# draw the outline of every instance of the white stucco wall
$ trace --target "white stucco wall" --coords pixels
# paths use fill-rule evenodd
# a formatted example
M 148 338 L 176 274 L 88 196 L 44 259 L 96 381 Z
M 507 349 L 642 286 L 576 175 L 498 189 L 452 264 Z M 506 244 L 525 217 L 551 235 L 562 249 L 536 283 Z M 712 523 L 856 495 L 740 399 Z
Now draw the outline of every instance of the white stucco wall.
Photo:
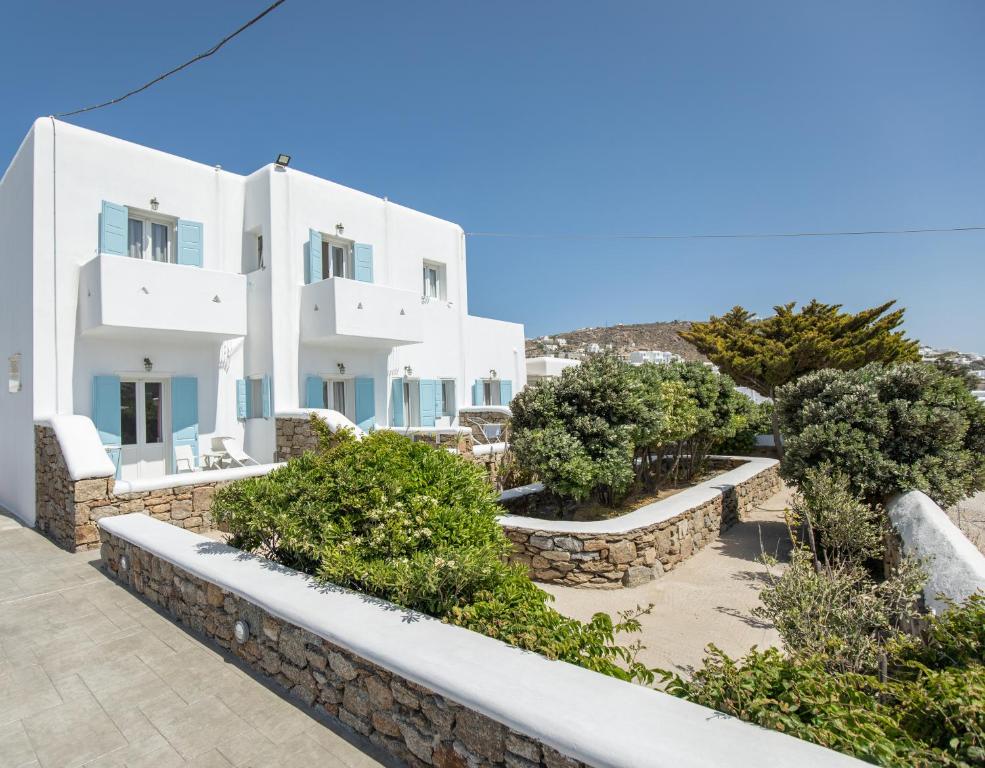
M 261 461 L 272 461 L 275 448 L 274 419 L 236 419 L 236 379 L 271 375 L 273 412 L 304 406 L 304 376 L 334 376 L 341 361 L 349 377 L 371 376 L 375 382 L 377 424 L 389 421 L 390 382 L 411 365 L 414 378 L 455 379 L 458 405 L 471 404 L 471 382 L 494 368 L 519 391 L 525 383 L 522 325 L 468 317 L 464 234 L 460 226 L 298 171 L 268 165 L 246 177 L 47 118 L 37 121 L 6 176 L 0 206 L 3 229 L 4 299 L 3 355 L 22 352 L 24 392 L 5 401 L 0 411 L 12 437 L 2 448 L 0 502 L 33 520 L 33 421 L 58 413 L 91 416 L 93 375 L 145 375 L 143 358 L 152 360 L 154 377 L 194 376 L 198 379 L 201 449 L 207 450 L 213 434 L 242 438 L 246 451 Z M 372 302 L 406 301 L 422 342 L 393 347 L 357 328 L 347 320 L 331 340 L 301 338 L 301 301 L 309 228 L 333 235 L 341 222 L 346 240 L 373 245 L 374 286 L 360 283 L 355 288 L 372 292 Z M 158 202 L 157 215 L 203 223 L 203 269 L 151 263 L 107 263 L 98 253 L 102 201 L 149 212 L 152 198 Z M 423 261 L 444 264 L 444 298 L 421 303 Z M 265 269 L 252 269 L 257 234 L 263 235 Z
M 0 506 L 17 514 L 30 524 L 34 522 L 34 504 L 33 391 L 35 378 L 32 322 L 34 206 L 33 162 L 35 139 L 33 129 L 23 141 L 11 164 L 0 181 L 0 262 L 4 276 L 0 280 L 0 363 L 3 367 L 0 394 Z M 9 394 L 7 384 L 8 357 L 19 353 L 21 357 L 21 391 Z

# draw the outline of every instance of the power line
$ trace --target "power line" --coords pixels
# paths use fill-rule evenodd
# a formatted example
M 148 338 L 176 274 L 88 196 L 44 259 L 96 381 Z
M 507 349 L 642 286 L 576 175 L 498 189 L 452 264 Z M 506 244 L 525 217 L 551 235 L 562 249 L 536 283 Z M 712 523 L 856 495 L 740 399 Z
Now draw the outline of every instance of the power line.
M 775 233 L 671 234 L 650 234 L 618 233 L 612 234 L 590 233 L 518 233 L 496 232 L 465 232 L 468 237 L 479 237 L 512 239 L 607 240 L 681 240 L 704 239 L 766 239 L 886 235 L 905 235 L 929 233 L 941 233 L 985 231 L 985 226 L 967 226 L 961 227 L 838 231 Z
M 151 87 L 161 81 L 201 60 L 213 55 L 228 42 L 253 25 L 285 2 L 287 0 L 277 0 L 263 11 L 245 23 L 233 32 L 225 37 L 208 50 L 202 53 L 135 89 L 121 96 L 102 103 L 55 115 L 54 117 L 67 117 L 98 109 L 118 103 Z

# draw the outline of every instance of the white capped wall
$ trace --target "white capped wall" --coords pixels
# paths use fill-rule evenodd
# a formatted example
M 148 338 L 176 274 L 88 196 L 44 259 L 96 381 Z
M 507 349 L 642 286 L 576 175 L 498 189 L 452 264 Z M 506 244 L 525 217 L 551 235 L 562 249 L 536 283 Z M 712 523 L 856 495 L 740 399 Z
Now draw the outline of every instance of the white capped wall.
M 0 363 L 3 367 L 0 397 L 0 506 L 18 515 L 32 525 L 35 517 L 34 486 L 33 409 L 35 376 L 32 331 L 32 322 L 34 207 L 33 160 L 36 144 L 33 128 L 22 143 L 0 183 L 0 264 L 4 273 L 0 283 Z M 7 384 L 8 358 L 18 352 L 21 356 L 21 391 L 9 394 Z

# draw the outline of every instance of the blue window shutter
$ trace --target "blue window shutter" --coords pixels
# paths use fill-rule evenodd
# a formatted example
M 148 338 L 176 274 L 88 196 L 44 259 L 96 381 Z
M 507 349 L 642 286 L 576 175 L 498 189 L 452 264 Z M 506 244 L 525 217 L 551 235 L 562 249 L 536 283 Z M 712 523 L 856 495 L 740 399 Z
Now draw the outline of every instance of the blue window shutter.
M 362 429 L 367 431 L 375 427 L 375 390 L 373 378 L 355 378 L 355 418 L 358 426 Z
M 271 380 L 269 375 L 265 375 L 262 380 L 262 416 L 266 419 L 272 416 Z
M 124 256 L 127 252 L 128 226 L 128 211 L 127 207 L 108 202 L 103 200 L 100 217 L 99 246 L 100 253 L 117 256 Z
M 177 263 L 179 264 L 202 267 L 204 247 L 203 236 L 203 223 L 184 220 L 179 220 L 177 224 Z
M 435 427 L 435 406 L 436 400 L 435 391 L 435 386 L 436 382 L 432 380 L 423 380 L 419 381 L 420 411 L 421 426 L 430 427 Z
M 392 398 L 393 417 L 392 424 L 396 427 L 404 427 L 404 412 L 403 383 L 403 379 L 394 379 L 392 382 Z
M 305 275 L 305 283 L 308 284 L 323 280 L 322 267 L 322 238 L 320 232 L 310 229 L 308 242 Z
M 114 446 L 120 446 L 122 429 L 121 422 L 120 377 L 111 376 L 94 376 L 92 384 L 92 419 L 103 445 Z
M 500 380 L 500 401 L 501 405 L 508 405 L 512 399 L 512 380 Z
M 354 261 L 355 265 L 354 274 L 356 280 L 373 283 L 373 246 L 369 244 L 363 244 L 357 243 L 354 247 Z
M 191 377 L 175 377 L 171 381 L 172 441 L 173 447 L 188 445 L 192 447 L 197 467 L 199 460 L 198 392 L 197 378 Z
M 483 388 L 483 381 L 480 379 L 476 379 L 472 388 L 472 402 L 474 406 L 479 406 L 484 405 Z
M 238 379 L 236 383 L 236 393 L 237 415 L 237 419 L 242 420 L 247 419 L 249 414 L 248 407 L 248 392 L 247 381 L 244 379 Z
M 315 376 L 306 376 L 305 393 L 306 408 L 314 408 L 323 409 L 327 407 L 324 398 L 325 392 L 322 378 Z

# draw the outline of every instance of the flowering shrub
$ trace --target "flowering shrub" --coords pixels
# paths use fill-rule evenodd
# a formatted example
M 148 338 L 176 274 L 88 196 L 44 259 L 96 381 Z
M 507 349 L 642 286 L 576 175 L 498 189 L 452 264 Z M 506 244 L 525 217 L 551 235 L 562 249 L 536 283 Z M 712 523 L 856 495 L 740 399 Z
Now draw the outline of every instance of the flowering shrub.
M 418 610 L 518 646 L 625 679 L 651 680 L 653 674 L 635 660 L 637 647 L 616 645 L 616 634 L 640 630 L 636 613 L 625 614 L 617 623 L 601 613 L 586 624 L 560 615 L 547 604 L 553 598 L 535 586 L 521 567 L 505 562 L 511 546 L 497 522 L 497 498 L 480 468 L 452 454 L 387 431 L 375 432 L 358 441 L 348 433 L 329 435 L 324 424 L 313 417 L 312 424 L 321 437 L 321 450 L 304 454 L 267 475 L 243 479 L 217 490 L 212 514 L 234 534 L 231 543 L 335 584 Z

